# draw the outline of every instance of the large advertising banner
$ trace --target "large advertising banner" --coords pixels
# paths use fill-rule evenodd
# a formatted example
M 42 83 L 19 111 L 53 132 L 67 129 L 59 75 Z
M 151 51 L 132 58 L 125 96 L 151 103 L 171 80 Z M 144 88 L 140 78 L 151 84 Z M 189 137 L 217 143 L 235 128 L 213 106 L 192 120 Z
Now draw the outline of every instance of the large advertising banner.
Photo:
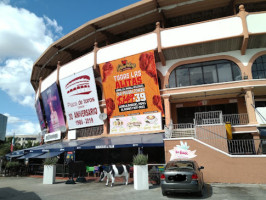
M 115 133 L 119 130 L 123 132 L 129 132 L 151 130 L 161 130 L 161 114 L 163 116 L 163 109 L 159 90 L 156 67 L 154 55 L 154 51 L 150 51 L 138 54 L 108 62 L 100 64 L 100 70 L 104 92 L 107 110 L 107 115 L 110 120 L 110 133 Z M 155 115 L 145 115 L 147 114 L 156 113 L 156 112 L 160 113 L 160 117 L 156 115 L 157 121 L 156 123 L 160 123 L 158 126 L 145 126 L 145 118 L 148 116 L 155 116 Z M 115 124 L 120 121 L 124 123 L 124 127 L 118 128 Z M 133 115 L 135 117 L 128 117 Z M 132 123 L 134 125 L 132 130 Z M 143 124 L 138 126 L 139 123 Z M 138 122 L 134 123 L 134 120 Z
M 41 130 L 44 130 L 46 127 L 44 119 L 43 115 L 44 117 L 41 105 L 40 99 L 37 99 L 36 103 L 35 101 L 35 106 L 39 122 Z
M 62 108 L 58 90 L 56 83 L 53 83 L 51 86 L 41 93 L 43 103 L 44 107 L 44 110 L 47 122 L 48 123 L 49 133 L 53 132 L 58 131 L 65 128 L 65 122 Z
M 107 110 L 107 114 L 109 119 L 115 117 L 127 116 L 133 114 L 143 114 L 156 111 L 163 114 L 163 110 L 159 91 L 156 67 L 155 62 L 154 55 L 154 51 L 149 51 L 124 58 L 100 64 L 100 70 L 104 92 L 106 103 Z
M 91 126 L 103 125 L 103 120 L 99 119 L 100 112 L 98 99 L 97 92 L 94 75 L 92 67 L 89 68 L 61 80 L 60 81 L 60 85 L 65 109 L 69 127 L 71 129 L 81 128 Z

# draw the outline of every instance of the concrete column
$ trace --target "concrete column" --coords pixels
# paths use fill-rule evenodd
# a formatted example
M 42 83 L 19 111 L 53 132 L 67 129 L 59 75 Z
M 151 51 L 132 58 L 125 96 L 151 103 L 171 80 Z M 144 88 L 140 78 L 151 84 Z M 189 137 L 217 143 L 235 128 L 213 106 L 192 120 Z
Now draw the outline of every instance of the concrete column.
M 258 133 L 254 133 L 253 136 L 254 143 L 255 147 L 255 152 L 257 153 L 260 147 L 260 137 Z
M 165 123 L 166 125 L 170 124 L 171 116 L 171 112 L 170 99 L 169 101 L 170 95 L 166 95 L 168 96 L 163 96 L 164 102 L 164 108 L 165 114 L 164 112 L 165 116 Z
M 248 88 L 244 88 L 245 92 L 246 92 L 245 94 L 245 98 L 247 110 L 249 120 L 249 124 L 257 124 L 256 116 L 254 107 L 252 106 L 255 106 L 254 100 L 254 96 L 252 90 L 252 88 L 250 87 Z

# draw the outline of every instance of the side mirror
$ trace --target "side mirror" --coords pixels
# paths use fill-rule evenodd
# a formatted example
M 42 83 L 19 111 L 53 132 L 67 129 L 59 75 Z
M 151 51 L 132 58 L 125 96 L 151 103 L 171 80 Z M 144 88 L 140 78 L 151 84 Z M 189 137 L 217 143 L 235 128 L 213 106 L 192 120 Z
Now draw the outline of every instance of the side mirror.
M 205 167 L 201 166 L 198 168 L 199 170 L 204 169 L 204 168 Z

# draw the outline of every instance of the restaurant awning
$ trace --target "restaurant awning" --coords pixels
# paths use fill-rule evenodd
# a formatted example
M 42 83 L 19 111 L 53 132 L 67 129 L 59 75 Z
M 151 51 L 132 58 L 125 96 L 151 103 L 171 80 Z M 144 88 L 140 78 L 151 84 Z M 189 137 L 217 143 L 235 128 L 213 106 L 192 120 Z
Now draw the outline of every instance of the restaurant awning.
M 7 157 L 12 158 L 16 158 L 22 156 L 23 156 L 25 151 L 23 150 L 19 150 L 12 152 L 5 155 Z
M 104 137 L 89 141 L 83 144 L 78 146 L 77 149 L 99 149 L 116 148 L 137 147 L 147 147 L 164 146 L 163 140 L 164 138 L 164 134 L 162 133 L 154 133 L 152 134 L 132 135 L 122 136 Z
M 41 159 L 54 157 L 59 155 L 64 152 L 48 152 L 46 153 L 45 153 L 34 158 L 40 158 Z
M 54 143 L 50 144 L 41 145 L 39 146 L 26 149 L 24 151 L 31 153 L 40 153 L 40 155 L 34 156 L 39 158 L 48 156 L 48 154 L 44 155 L 40 157 L 41 154 L 48 153 L 55 153 L 52 155 L 58 155 L 63 152 L 68 151 L 74 151 L 77 149 L 98 149 L 115 148 L 138 147 L 146 147 L 165 146 L 163 141 L 164 137 L 164 133 L 150 133 L 148 134 L 140 134 L 121 136 L 117 136 L 103 137 L 94 139 L 80 140 L 75 140 L 59 142 Z
M 25 155 L 18 158 L 19 159 L 33 158 L 34 158 L 43 154 L 44 153 L 29 153 Z
M 70 141 L 57 142 L 55 143 L 42 145 L 28 149 L 30 151 L 28 152 L 36 153 L 43 152 L 41 153 L 54 152 L 58 152 L 73 151 L 75 150 L 77 146 L 89 141 L 90 140 L 72 140 Z
M 24 155 L 22 154 L 14 154 L 8 153 L 10 154 L 6 154 L 5 156 L 11 158 L 16 158 Z

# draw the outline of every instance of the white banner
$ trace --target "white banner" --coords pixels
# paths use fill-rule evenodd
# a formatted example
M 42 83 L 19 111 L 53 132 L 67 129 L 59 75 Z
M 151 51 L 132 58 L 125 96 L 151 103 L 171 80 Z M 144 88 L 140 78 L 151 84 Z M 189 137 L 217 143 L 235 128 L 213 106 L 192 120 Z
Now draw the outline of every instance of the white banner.
M 84 127 L 102 125 L 103 121 L 99 119 L 100 112 L 98 99 L 96 87 L 95 80 L 92 67 L 90 67 L 82 71 L 74 74 L 61 80 L 60 79 L 60 84 L 63 101 L 66 113 L 67 121 L 68 121 L 69 129 L 83 128 Z
M 71 130 L 69 131 L 68 132 L 68 140 L 76 140 L 76 130 Z
M 53 132 L 45 134 L 44 138 L 44 142 L 52 141 L 61 139 L 61 131 L 57 131 Z
M 112 134 L 123 133 L 136 132 L 145 131 L 149 131 L 162 130 L 162 125 L 161 112 L 155 112 L 157 113 L 153 113 L 140 115 L 129 116 L 117 118 L 111 118 L 110 121 L 110 133 Z

